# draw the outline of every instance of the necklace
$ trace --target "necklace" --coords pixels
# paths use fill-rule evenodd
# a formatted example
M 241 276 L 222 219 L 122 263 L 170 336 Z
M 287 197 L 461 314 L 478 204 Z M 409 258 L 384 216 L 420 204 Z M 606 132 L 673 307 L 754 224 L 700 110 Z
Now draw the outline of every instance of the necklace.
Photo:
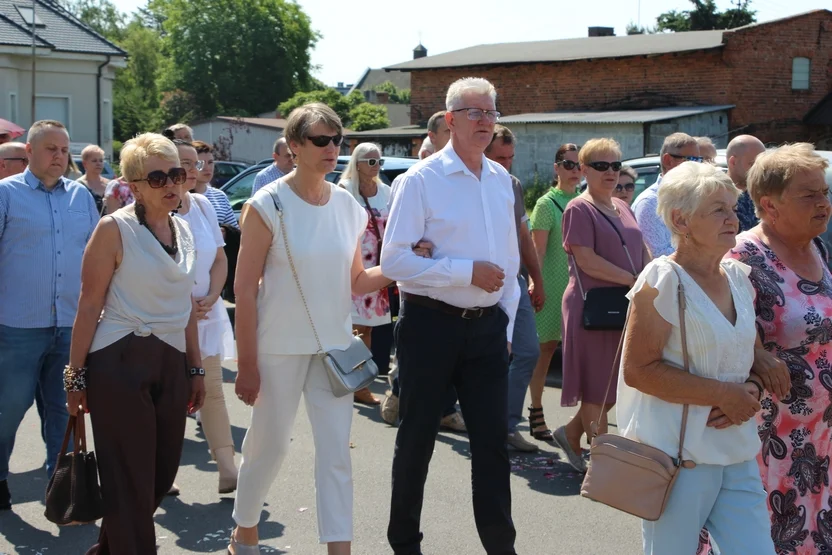
M 168 221 L 170 228 L 172 239 L 172 245 L 169 246 L 162 242 L 147 223 L 144 210 L 137 210 L 136 213 L 139 223 L 146 228 L 162 247 L 167 254 L 174 257 L 178 254 L 178 244 L 174 225 L 172 217 L 168 215 Z
M 322 206 L 323 202 L 326 192 L 326 186 L 322 189 L 320 197 L 317 201 L 313 201 L 301 194 L 293 182 L 289 182 L 287 181 L 290 187 L 295 194 L 303 200 L 308 203 L 317 206 Z

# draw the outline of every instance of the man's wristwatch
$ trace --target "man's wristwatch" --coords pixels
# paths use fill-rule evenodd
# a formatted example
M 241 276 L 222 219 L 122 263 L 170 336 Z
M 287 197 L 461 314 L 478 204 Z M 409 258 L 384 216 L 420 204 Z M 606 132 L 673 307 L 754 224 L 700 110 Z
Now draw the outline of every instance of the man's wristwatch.
M 189 377 L 194 378 L 192 377 L 199 376 L 205 376 L 205 371 L 203 368 L 199 367 L 193 367 L 189 369 Z

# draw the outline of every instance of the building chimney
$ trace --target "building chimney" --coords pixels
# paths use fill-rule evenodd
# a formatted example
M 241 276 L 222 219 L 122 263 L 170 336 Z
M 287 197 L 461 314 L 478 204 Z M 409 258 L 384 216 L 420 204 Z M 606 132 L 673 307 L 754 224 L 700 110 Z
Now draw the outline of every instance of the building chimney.
M 614 27 L 599 27 L 588 27 L 588 37 L 600 37 L 615 36 Z
M 376 99 L 378 104 L 388 104 L 389 102 L 389 95 L 387 92 L 381 91 L 377 91 L 376 94 Z
M 344 83 L 342 82 L 338 82 L 337 84 L 337 88 L 344 88 Z
M 427 50 L 420 42 L 419 44 L 413 51 L 413 59 L 417 59 L 422 58 L 427 56 Z

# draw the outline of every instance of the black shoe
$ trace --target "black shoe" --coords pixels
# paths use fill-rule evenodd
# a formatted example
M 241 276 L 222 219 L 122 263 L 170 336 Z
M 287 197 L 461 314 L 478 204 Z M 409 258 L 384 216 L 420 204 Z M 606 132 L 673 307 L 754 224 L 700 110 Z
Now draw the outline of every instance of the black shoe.
M 2 480 L 4 481 L 0 481 L 0 510 L 11 510 L 11 498 L 9 490 L 7 480 Z

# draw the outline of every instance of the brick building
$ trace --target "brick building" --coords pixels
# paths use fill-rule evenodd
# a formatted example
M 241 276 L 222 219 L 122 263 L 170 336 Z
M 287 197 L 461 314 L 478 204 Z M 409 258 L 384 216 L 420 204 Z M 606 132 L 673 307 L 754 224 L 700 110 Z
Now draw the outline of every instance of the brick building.
M 447 86 L 460 77 L 481 76 L 490 80 L 498 89 L 498 108 L 505 116 L 566 112 L 601 112 L 706 106 L 728 106 L 725 137 L 713 137 L 719 144 L 740 133 L 752 133 L 768 144 L 806 139 L 826 148 L 832 147 L 832 10 L 817 10 L 782 19 L 725 31 L 704 31 L 616 37 L 606 36 L 534 42 L 484 45 L 408 61 L 386 69 L 411 72 L 411 124 L 423 125 L 433 112 L 443 109 Z M 685 131 L 683 123 L 675 127 Z

